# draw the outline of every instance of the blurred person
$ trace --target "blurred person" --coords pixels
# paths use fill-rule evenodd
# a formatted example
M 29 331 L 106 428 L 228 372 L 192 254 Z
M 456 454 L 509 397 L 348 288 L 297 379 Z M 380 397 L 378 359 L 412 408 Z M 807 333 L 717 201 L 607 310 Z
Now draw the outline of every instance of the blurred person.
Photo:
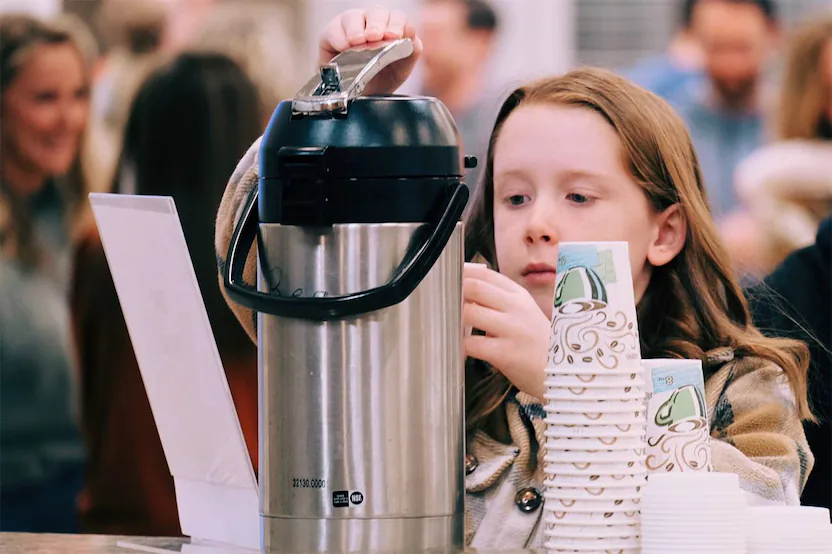
M 219 0 L 163 0 L 166 11 L 166 18 L 168 23 L 165 30 L 163 41 L 163 50 L 174 54 L 186 49 L 210 15 L 220 4 Z M 234 6 L 238 8 L 245 5 L 249 2 L 232 1 Z
M 422 93 L 438 98 L 448 108 L 460 130 L 464 153 L 478 157 L 480 168 L 484 162 L 489 137 L 497 112 L 501 98 L 495 89 L 497 83 L 490 82 L 486 71 L 495 43 L 499 23 L 497 14 L 488 2 L 481 0 L 424 0 L 421 7 L 419 28 L 424 45 L 422 60 Z M 466 181 L 472 190 L 478 185 L 479 167 L 468 171 Z
M 711 210 L 718 225 L 724 224 L 726 217 L 741 208 L 733 186 L 734 171 L 741 161 L 765 142 L 765 100 L 764 79 L 767 63 L 774 52 L 779 34 L 778 12 L 773 0 L 701 0 L 696 3 L 692 14 L 694 31 L 701 42 L 704 55 L 704 75 L 682 89 L 669 100 L 683 118 L 689 128 L 701 164 Z
M 121 0 L 103 0 L 96 15 L 96 21 L 100 32 L 108 46 L 107 54 L 100 62 L 92 90 L 91 105 L 91 129 L 90 138 L 95 158 L 95 182 L 90 184 L 93 190 L 105 190 L 112 181 L 118 156 L 125 124 L 132 100 L 139 86 L 158 62 L 166 23 L 167 10 L 160 0 L 125 1 Z
M 226 56 L 212 53 L 184 53 L 153 72 L 139 90 L 130 111 L 114 189 L 121 193 L 173 196 L 183 226 L 185 237 L 254 467 L 257 463 L 257 378 L 256 351 L 224 302 L 216 280 L 216 261 L 211 230 L 228 174 L 252 141 L 260 134 L 261 115 L 255 87 L 239 66 Z M 87 480 L 81 504 L 82 527 L 85 533 L 166 536 L 181 535 L 173 481 L 168 467 L 98 232 L 91 221 L 81 236 L 74 259 L 71 292 L 73 334 L 80 365 L 83 430 L 88 450 Z
M 79 154 L 89 113 L 89 75 L 82 51 L 67 29 L 26 16 L 9 14 L 0 16 L 0 212 L 0 412 L 0 530 L 26 532 L 73 532 L 77 530 L 76 499 L 82 485 L 84 451 L 77 418 L 76 392 L 66 296 L 70 247 L 70 224 L 85 189 Z
M 777 141 L 758 150 L 740 164 L 735 175 L 737 194 L 749 208 L 748 233 L 758 236 L 757 265 L 760 272 L 769 272 L 790 252 L 813 244 L 820 221 L 832 213 L 832 15 L 813 20 L 799 29 L 789 44 L 784 77 L 775 121 Z
M 800 340 L 806 343 L 810 349 L 809 393 L 813 409 L 818 416 L 819 423 L 804 422 L 806 439 L 815 458 L 815 468 L 810 474 L 801 498 L 802 505 L 832 508 L 832 217 L 827 217 L 819 226 L 814 243 L 792 253 L 760 284 L 748 292 L 749 302 L 755 324 L 768 336 L 786 337 Z
M 291 33 L 286 21 L 289 15 L 285 7 L 276 5 L 253 5 L 232 3 L 218 5 L 206 15 L 188 43 L 189 48 L 222 53 L 234 59 L 246 72 L 256 86 L 260 97 L 264 118 L 263 129 L 279 103 L 294 96 L 309 76 L 299 71 L 295 53 L 297 46 L 293 44 Z
M 832 290 L 832 147 L 832 15 L 815 19 L 800 28 L 790 42 L 776 120 L 778 141 L 755 152 L 739 166 L 736 177 L 737 192 L 751 207 L 743 232 L 757 237 L 757 250 L 752 251 L 758 272 L 774 271 L 749 293 L 754 320 L 766 334 L 801 339 L 810 346 L 809 391 L 813 406 L 820 419 L 819 424 L 804 424 L 806 436 L 816 460 L 816 470 L 811 473 L 801 500 L 804 505 L 832 508 Z
M 664 98 L 670 98 L 694 79 L 701 76 L 704 60 L 704 56 L 700 42 L 693 29 L 693 11 L 698 0 L 683 0 L 680 4 L 680 22 L 665 52 L 642 60 L 632 67 L 622 71 L 622 74 L 641 86 Z

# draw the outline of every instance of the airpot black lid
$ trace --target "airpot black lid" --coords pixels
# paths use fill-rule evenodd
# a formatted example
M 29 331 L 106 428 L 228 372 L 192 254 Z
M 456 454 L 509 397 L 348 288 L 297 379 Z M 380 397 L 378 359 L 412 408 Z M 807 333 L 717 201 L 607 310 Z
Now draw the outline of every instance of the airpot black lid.
M 260 163 L 259 212 L 261 222 L 300 225 L 326 225 L 346 223 L 425 222 L 447 198 L 450 190 L 459 184 L 464 172 L 461 152 L 459 132 L 447 108 L 435 98 L 394 95 L 362 95 L 366 85 L 388 65 L 412 56 L 413 44 L 408 38 L 370 47 L 362 47 L 341 53 L 320 69 L 320 74 L 310 79 L 291 101 L 283 101 L 273 114 L 261 144 Z
M 280 155 L 283 147 L 326 147 L 326 178 L 384 178 L 459 177 L 463 175 L 462 158 L 459 146 L 459 132 L 447 108 L 435 98 L 391 95 L 360 97 L 352 100 L 346 114 L 329 116 L 293 114 L 291 101 L 283 101 L 274 113 L 264 136 L 260 151 L 260 176 L 265 179 L 278 179 L 282 177 Z

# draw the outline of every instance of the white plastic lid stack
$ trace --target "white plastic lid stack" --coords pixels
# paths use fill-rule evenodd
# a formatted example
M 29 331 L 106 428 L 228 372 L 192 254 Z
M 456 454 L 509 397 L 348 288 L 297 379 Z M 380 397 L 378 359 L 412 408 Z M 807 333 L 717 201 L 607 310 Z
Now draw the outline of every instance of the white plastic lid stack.
M 642 554 L 746 554 L 747 509 L 745 496 L 739 486 L 739 480 L 736 474 L 703 472 L 699 473 L 671 473 L 650 475 L 643 494 L 641 515 L 642 535 Z
M 797 506 L 791 507 L 767 507 L 751 507 L 748 511 L 748 531 L 747 536 L 748 554 L 832 554 L 832 528 L 829 510 L 822 508 Z

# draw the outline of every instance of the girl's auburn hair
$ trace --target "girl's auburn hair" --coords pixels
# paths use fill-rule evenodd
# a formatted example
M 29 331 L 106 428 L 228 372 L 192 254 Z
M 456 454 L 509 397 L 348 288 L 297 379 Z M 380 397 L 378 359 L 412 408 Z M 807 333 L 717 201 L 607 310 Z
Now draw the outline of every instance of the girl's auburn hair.
M 495 146 L 503 124 L 515 109 L 530 104 L 556 104 L 580 107 L 598 112 L 615 129 L 622 143 L 624 162 L 633 178 L 642 187 L 654 210 L 662 211 L 678 203 L 688 223 L 685 244 L 679 255 L 668 264 L 654 268 L 650 283 L 638 307 L 638 316 L 642 353 L 645 358 L 672 358 L 705 359 L 707 351 L 720 347 L 731 346 L 738 356 L 757 356 L 777 364 L 787 376 L 801 418 L 813 420 L 807 396 L 808 349 L 804 343 L 795 340 L 765 337 L 752 323 L 748 305 L 732 269 L 710 213 L 701 170 L 690 136 L 682 120 L 665 101 L 624 78 L 602 69 L 583 68 L 555 77 L 542 79 L 514 90 L 499 110 L 491 136 L 483 175 L 466 218 L 465 250 L 467 258 L 482 257 L 493 269 L 498 269 L 495 249 L 493 215 L 493 165 Z M 466 415 L 469 432 L 487 427 L 490 418 L 512 391 L 512 386 L 502 374 L 473 359 L 466 361 Z

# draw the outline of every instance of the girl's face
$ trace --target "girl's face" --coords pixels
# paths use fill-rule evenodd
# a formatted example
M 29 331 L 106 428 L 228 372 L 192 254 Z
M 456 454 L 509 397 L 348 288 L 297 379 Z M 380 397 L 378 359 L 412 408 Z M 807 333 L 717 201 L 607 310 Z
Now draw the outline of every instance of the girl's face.
M 2 163 L 14 163 L 19 170 L 44 176 L 59 175 L 69 171 L 78 151 L 80 138 L 86 125 L 88 112 L 88 96 L 85 70 L 81 56 L 73 46 L 68 44 L 40 45 L 34 48 L 7 89 L 2 92 L 2 135 L 4 158 Z
M 625 168 L 623 146 L 614 129 L 601 115 L 587 108 L 552 104 L 530 104 L 516 109 L 505 121 L 495 146 L 493 165 L 494 183 L 494 230 L 497 259 L 500 271 L 528 290 L 546 315 L 551 318 L 558 243 L 574 241 L 628 241 L 637 303 L 646 289 L 651 275 L 650 258 L 660 233 L 663 214 L 653 211 L 644 192 Z

